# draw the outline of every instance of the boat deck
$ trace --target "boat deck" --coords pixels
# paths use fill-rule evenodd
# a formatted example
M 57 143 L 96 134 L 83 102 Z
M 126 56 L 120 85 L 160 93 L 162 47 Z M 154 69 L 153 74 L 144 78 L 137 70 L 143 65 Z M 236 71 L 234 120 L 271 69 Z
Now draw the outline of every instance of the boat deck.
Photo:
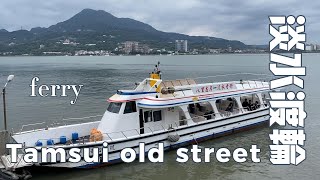
M 90 142 L 90 135 L 82 137 L 81 138 L 80 136 L 78 140 L 68 140 L 65 144 L 59 143 L 55 144 L 55 146 L 60 145 L 65 145 L 80 144 L 84 144 Z

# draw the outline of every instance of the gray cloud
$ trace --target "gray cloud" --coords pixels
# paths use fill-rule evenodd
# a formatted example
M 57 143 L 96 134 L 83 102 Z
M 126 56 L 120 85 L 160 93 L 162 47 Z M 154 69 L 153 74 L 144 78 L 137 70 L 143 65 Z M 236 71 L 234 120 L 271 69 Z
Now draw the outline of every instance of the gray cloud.
M 308 34 L 309 42 L 320 43 L 320 36 L 318 32 L 320 25 L 318 21 L 320 13 L 320 2 L 316 1 L 305 1 L 291 0 L 271 1 L 267 2 L 263 0 L 240 1 L 210 0 L 160 0 L 120 0 L 53 0 L 49 1 L 37 0 L 3 0 L 0 4 L 0 28 L 4 28 L 10 30 L 14 30 L 22 28 L 27 29 L 38 26 L 47 27 L 61 21 L 64 21 L 85 8 L 100 9 L 104 10 L 118 17 L 129 17 L 149 24 L 159 30 L 173 32 L 183 33 L 191 35 L 197 35 L 212 36 L 235 40 L 240 40 L 248 44 L 267 44 L 270 39 L 268 32 L 268 15 L 305 15 L 307 19 L 307 24 L 306 29 Z

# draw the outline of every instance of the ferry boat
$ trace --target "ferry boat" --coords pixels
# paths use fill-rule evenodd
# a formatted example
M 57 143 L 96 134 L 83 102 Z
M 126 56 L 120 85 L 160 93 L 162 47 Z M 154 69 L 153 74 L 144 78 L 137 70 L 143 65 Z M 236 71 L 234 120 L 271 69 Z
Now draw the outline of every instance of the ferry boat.
M 144 79 L 142 82 L 136 84 L 135 90 L 118 90 L 117 93 L 108 99 L 109 104 L 100 121 L 86 122 L 77 124 L 65 125 L 25 131 L 22 130 L 33 125 L 26 125 L 18 132 L 12 134 L 12 139 L 17 143 L 23 143 L 25 147 L 46 147 L 63 148 L 67 150 L 76 147 L 102 147 L 104 142 L 108 142 L 109 159 L 109 163 L 88 163 L 83 160 L 77 163 L 64 162 L 28 164 L 23 162 L 20 157 L 18 164 L 10 162 L 9 156 L 1 156 L 2 160 L 6 167 L 13 168 L 17 168 L 30 165 L 37 166 L 45 166 L 71 168 L 91 168 L 113 163 L 121 162 L 120 155 L 121 150 L 127 147 L 134 148 L 138 154 L 138 146 L 140 142 L 145 142 L 145 152 L 157 145 L 157 143 L 164 143 L 165 150 L 176 148 L 190 144 L 234 133 L 267 123 L 269 118 L 268 93 L 270 91 L 269 82 L 258 80 L 240 80 L 224 82 L 197 83 L 195 79 L 163 80 L 160 72 L 152 72 L 149 78 Z

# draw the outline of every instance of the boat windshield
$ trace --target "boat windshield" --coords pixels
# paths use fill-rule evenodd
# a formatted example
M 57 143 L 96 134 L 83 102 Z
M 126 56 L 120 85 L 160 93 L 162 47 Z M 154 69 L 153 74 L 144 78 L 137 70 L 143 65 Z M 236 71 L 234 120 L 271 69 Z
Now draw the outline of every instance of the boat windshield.
M 110 112 L 115 113 L 119 113 L 121 106 L 122 103 L 119 103 L 111 102 L 108 107 L 107 110 Z

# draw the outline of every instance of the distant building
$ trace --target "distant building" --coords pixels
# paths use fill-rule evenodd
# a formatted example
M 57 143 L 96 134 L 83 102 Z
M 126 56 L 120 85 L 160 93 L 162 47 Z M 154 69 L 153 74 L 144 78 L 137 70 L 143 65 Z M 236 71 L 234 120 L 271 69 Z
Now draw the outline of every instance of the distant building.
M 320 50 L 320 45 L 316 45 L 316 50 L 320 51 L 318 50 Z
M 305 49 L 307 51 L 311 51 L 315 50 L 314 45 L 312 44 L 306 44 Z
M 87 55 L 92 56 L 108 56 L 111 54 L 107 51 L 103 50 L 90 51 L 82 50 L 78 50 L 80 51 L 75 51 L 75 54 L 73 55 L 78 56 L 89 56 Z
M 127 41 L 123 43 L 123 47 L 122 49 L 124 53 L 125 51 L 125 54 L 136 53 L 142 53 L 146 54 L 150 53 L 151 50 L 148 45 L 144 44 L 140 44 L 139 42 L 131 41 Z
M 41 44 L 39 48 L 42 49 L 46 46 L 42 44 Z
M 71 41 L 69 39 L 65 39 L 63 43 L 65 45 L 69 45 Z
M 124 46 L 123 51 L 127 54 L 129 54 L 133 52 L 138 52 L 139 47 L 139 43 L 134 41 L 127 41 L 123 43 Z
M 188 52 L 188 41 L 186 40 L 176 40 L 175 43 L 175 48 L 177 52 Z
M 150 53 L 151 50 L 150 49 L 148 45 L 144 44 L 140 46 L 139 47 L 139 52 L 146 54 Z
M 79 44 L 80 43 L 73 42 L 69 39 L 65 39 L 62 43 L 64 45 L 74 45 L 75 46 Z
M 44 55 L 60 55 L 64 53 L 61 52 L 43 52 Z
M 311 44 L 311 47 L 312 51 L 316 50 L 316 44 Z
M 209 49 L 209 52 L 212 53 L 220 53 L 221 51 L 221 49 Z

